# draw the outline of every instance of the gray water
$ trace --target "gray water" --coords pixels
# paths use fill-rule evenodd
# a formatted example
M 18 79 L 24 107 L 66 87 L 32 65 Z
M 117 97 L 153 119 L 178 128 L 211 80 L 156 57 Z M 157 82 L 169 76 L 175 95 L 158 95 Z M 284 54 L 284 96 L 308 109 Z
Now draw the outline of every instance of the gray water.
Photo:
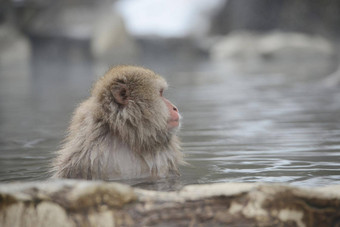
M 289 75 L 236 73 L 223 68 L 217 69 L 207 62 L 180 67 L 170 65 L 163 67 L 154 65 L 153 69 L 162 74 L 169 82 L 171 88 L 164 94 L 178 106 L 184 118 L 180 134 L 183 150 L 189 165 L 181 168 L 182 175 L 179 179 L 161 180 L 154 182 L 138 182 L 137 186 L 162 190 L 167 190 L 189 184 L 198 184 L 218 182 L 270 182 L 303 186 L 320 186 L 340 183 L 340 88 L 325 87 L 319 80 L 305 81 L 292 79 Z M 54 156 L 54 151 L 58 149 L 65 134 L 72 112 L 78 103 L 87 97 L 92 84 L 107 68 L 96 69 L 92 63 L 88 64 L 76 62 L 54 63 L 47 59 L 33 65 L 2 68 L 0 72 L 0 182 L 44 180 L 48 178 L 49 163 Z

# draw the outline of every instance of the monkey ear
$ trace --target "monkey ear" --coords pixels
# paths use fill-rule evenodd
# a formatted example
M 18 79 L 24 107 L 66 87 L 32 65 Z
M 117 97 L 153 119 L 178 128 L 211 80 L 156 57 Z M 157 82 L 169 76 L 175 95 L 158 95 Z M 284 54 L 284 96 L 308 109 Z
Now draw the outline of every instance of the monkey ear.
M 128 104 L 129 96 L 129 92 L 126 84 L 121 83 L 117 83 L 112 89 L 111 91 L 116 103 L 121 104 L 119 105 L 124 105 L 124 106 Z

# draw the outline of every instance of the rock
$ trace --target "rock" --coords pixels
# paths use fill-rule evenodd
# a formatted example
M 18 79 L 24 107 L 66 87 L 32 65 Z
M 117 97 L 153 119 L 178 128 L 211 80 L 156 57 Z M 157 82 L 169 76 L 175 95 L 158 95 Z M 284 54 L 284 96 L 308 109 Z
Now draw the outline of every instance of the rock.
M 30 61 L 31 57 L 31 46 L 29 40 L 23 36 L 13 27 L 5 24 L 0 26 L 0 67 L 16 67 L 23 65 L 28 65 Z
M 138 53 L 137 45 L 135 41 L 125 28 L 125 24 L 122 18 L 115 9 L 112 2 L 108 2 L 102 1 L 98 2 L 83 2 L 77 1 L 76 5 L 67 1 L 63 1 L 56 5 L 48 5 L 29 22 L 26 29 L 28 34 L 33 37 L 43 38 L 53 40 L 67 40 L 88 41 L 89 45 L 87 48 L 90 50 L 94 58 L 107 61 L 111 63 L 116 63 L 115 59 L 120 59 L 122 62 L 126 59 L 134 58 Z
M 321 37 L 315 36 L 309 36 L 305 34 L 297 33 L 274 32 L 266 33 L 255 33 L 243 31 L 235 32 L 222 38 L 211 47 L 210 54 L 211 58 L 215 61 L 221 62 L 232 65 L 235 69 L 240 71 L 257 72 L 283 73 L 288 75 L 301 76 L 309 76 L 309 77 L 326 75 L 333 71 L 336 67 L 335 52 L 332 43 Z
M 338 66 L 337 70 L 331 74 L 326 77 L 324 81 L 324 85 L 328 87 L 335 87 L 340 86 L 340 66 Z
M 151 191 L 140 189 L 117 183 L 109 183 L 97 181 L 60 180 L 47 182 L 0 184 L 0 226 L 20 226 L 133 226 L 219 226 L 223 225 L 240 226 L 338 226 L 340 218 L 340 186 L 330 186 L 322 188 L 299 188 L 274 184 L 257 184 L 227 183 L 204 185 L 192 185 L 184 187 L 181 191 L 167 192 Z
M 138 54 L 138 49 L 137 45 L 135 41 L 126 30 L 124 22 L 122 18 L 112 9 L 107 9 L 109 10 L 104 10 L 100 13 L 95 21 L 94 25 L 93 34 L 91 40 L 91 51 L 94 57 L 98 59 L 108 61 L 106 62 L 112 63 L 113 60 L 118 59 L 122 62 L 127 59 L 136 57 Z
M 328 36 L 335 36 L 339 37 L 340 33 L 339 27 L 340 19 L 339 14 L 340 2 L 336 0 L 328 0 L 326 5 L 323 1 L 317 1 L 301 0 L 297 1 L 291 0 L 278 0 L 272 1 L 268 0 L 262 1 L 234 0 L 225 1 L 225 6 L 220 7 L 219 11 L 213 19 L 213 26 L 212 33 L 219 34 L 225 34 L 231 31 L 238 30 L 248 30 L 267 31 L 275 29 L 281 29 L 287 31 L 296 31 L 305 32 L 311 34 L 320 34 Z

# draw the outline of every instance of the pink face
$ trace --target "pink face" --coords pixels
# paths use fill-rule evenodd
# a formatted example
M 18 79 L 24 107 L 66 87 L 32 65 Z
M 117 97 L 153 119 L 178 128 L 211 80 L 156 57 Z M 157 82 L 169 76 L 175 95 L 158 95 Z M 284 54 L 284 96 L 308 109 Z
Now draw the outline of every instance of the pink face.
M 180 116 L 177 107 L 173 105 L 170 101 L 162 96 L 163 95 L 163 91 L 161 91 L 160 94 L 163 100 L 167 106 L 170 114 L 170 116 L 168 120 L 168 128 L 170 129 L 175 128 L 179 126 Z

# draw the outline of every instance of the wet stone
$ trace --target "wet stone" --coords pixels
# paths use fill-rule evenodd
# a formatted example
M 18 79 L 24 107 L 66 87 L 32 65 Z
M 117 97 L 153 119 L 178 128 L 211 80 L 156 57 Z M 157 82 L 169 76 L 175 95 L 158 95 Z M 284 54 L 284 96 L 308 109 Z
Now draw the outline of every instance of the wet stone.
M 322 188 L 302 188 L 273 184 L 227 183 L 187 186 L 178 191 L 165 192 L 153 191 L 135 188 L 123 184 L 94 181 L 59 180 L 48 182 L 14 183 L 0 185 L 0 226 L 122 226 L 217 226 L 221 225 L 264 226 L 337 226 L 340 215 L 340 186 L 330 186 Z

